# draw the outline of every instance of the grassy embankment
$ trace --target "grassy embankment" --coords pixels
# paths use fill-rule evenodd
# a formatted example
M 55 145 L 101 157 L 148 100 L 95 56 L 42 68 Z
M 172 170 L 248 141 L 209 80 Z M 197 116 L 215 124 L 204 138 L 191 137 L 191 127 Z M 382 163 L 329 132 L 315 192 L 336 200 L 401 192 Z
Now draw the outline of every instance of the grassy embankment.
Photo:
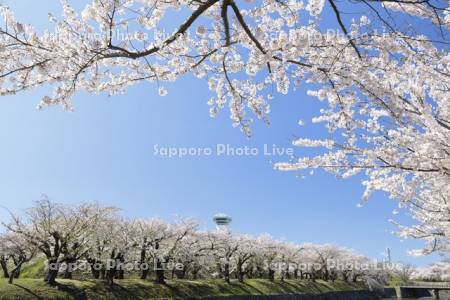
M 8 284 L 6 279 L 0 279 L 0 299 L 18 299 L 22 300 L 31 299 L 119 299 L 131 299 L 135 300 L 142 299 L 179 298 L 215 296 L 242 295 L 260 295 L 302 293 L 319 293 L 332 291 L 353 290 L 363 289 L 362 284 L 352 284 L 340 281 L 334 283 L 322 281 L 292 280 L 271 282 L 267 280 L 259 279 L 247 280 L 243 283 L 232 281 L 230 285 L 221 280 L 199 280 L 195 281 L 181 280 L 168 280 L 166 285 L 160 285 L 147 281 L 135 279 L 117 280 L 113 287 L 106 286 L 103 281 L 97 280 L 78 281 L 74 280 L 58 280 L 60 288 L 52 288 L 45 285 L 42 279 L 20 279 L 15 281 L 13 285 Z
M 0 300 L 18 299 L 22 300 L 33 299 L 49 300 L 54 299 L 121 299 L 130 299 L 134 300 L 145 299 L 178 298 L 241 295 L 259 295 L 305 293 L 321 293 L 325 292 L 364 289 L 363 285 L 359 283 L 351 283 L 340 281 L 335 282 L 299 280 L 288 280 L 284 283 L 279 281 L 271 282 L 267 280 L 259 279 L 244 280 L 244 284 L 234 280 L 229 285 L 222 280 L 198 280 L 194 281 L 184 280 L 168 280 L 166 285 L 158 285 L 149 280 L 130 279 L 116 280 L 114 286 L 110 287 L 100 280 L 68 280 L 58 279 L 60 286 L 56 288 L 49 287 L 43 282 L 44 264 L 42 260 L 37 260 L 28 264 L 23 268 L 20 279 L 14 281 L 13 285 L 8 284 L 6 279 L 0 278 Z

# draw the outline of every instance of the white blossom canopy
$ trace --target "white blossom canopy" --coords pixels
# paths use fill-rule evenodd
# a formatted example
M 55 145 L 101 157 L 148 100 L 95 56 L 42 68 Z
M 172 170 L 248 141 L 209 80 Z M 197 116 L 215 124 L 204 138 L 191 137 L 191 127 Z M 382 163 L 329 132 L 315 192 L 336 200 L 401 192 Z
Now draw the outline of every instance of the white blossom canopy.
M 427 240 L 427 247 L 416 254 L 450 250 L 450 105 L 449 101 L 450 63 L 448 31 L 450 27 L 450 8 L 447 0 L 359 0 L 352 4 L 326 0 L 246 0 L 94 0 L 79 13 L 63 0 L 64 13 L 61 21 L 52 16 L 53 29 L 39 35 L 31 25 L 20 23 L 9 8 L 0 6 L 3 21 L 0 31 L 0 95 L 7 95 L 49 84 L 54 87 L 53 94 L 42 99 L 38 108 L 59 104 L 72 110 L 71 97 L 79 91 L 114 94 L 123 92 L 130 86 L 143 81 L 160 83 L 159 95 L 164 96 L 168 93 L 161 83 L 173 81 L 188 72 L 202 79 L 207 78 L 209 88 L 215 94 L 208 102 L 212 117 L 227 106 L 233 125 L 238 126 L 250 137 L 252 117 L 268 122 L 273 89 L 285 95 L 303 82 L 314 84 L 319 88 L 308 93 L 327 103 L 328 108 L 322 109 L 313 122 L 323 124 L 329 131 L 328 138 L 316 140 L 306 137 L 295 140 L 294 145 L 302 147 L 325 147 L 319 155 L 276 164 L 275 168 L 288 171 L 316 168 L 321 168 L 346 178 L 364 170 L 365 200 L 376 190 L 385 191 L 403 207 L 407 207 L 417 222 L 412 226 L 400 225 L 400 235 Z M 163 26 L 164 15 L 175 10 L 180 23 L 173 32 L 160 34 L 149 40 L 149 35 Z M 342 34 L 328 34 L 322 19 L 325 10 L 329 10 Z M 343 9 L 352 11 L 354 19 L 349 21 L 340 13 Z

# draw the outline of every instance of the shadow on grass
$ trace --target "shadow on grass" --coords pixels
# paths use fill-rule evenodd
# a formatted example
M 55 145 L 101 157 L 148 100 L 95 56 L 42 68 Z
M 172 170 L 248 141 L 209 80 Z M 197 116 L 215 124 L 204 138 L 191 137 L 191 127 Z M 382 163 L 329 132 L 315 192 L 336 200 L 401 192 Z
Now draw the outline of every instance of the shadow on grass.
M 251 286 L 247 285 L 242 282 L 231 282 L 229 285 L 233 287 L 235 291 L 236 290 L 239 291 L 240 294 L 252 294 L 251 290 L 248 288 L 252 288 Z
M 135 279 L 117 280 L 113 286 L 109 286 L 103 280 L 88 280 L 82 281 L 61 279 L 55 288 L 48 287 L 40 280 L 27 280 L 15 282 L 15 291 L 11 290 L 11 293 L 21 294 L 21 298 L 12 299 L 35 299 L 39 300 L 56 299 L 70 299 L 79 300 L 96 299 L 119 300 L 141 300 L 167 298 L 179 298 L 192 299 L 204 297 L 236 296 L 243 299 L 250 295 L 310 294 L 314 294 L 340 290 L 349 290 L 362 289 L 356 284 L 350 284 L 338 281 L 334 283 L 329 282 L 302 280 L 271 281 L 260 279 L 250 279 L 240 282 L 232 280 L 229 284 L 222 280 L 201 280 L 197 281 L 187 280 L 174 281 L 168 280 L 166 284 L 157 284 L 151 281 Z
M 173 296 L 180 297 L 192 297 L 192 295 L 200 295 L 205 296 L 214 294 L 214 288 L 211 286 L 207 284 L 193 284 L 193 285 L 185 283 L 180 283 L 172 284 L 174 283 L 170 284 L 165 285 L 170 291 Z
M 96 285 L 92 291 L 98 292 L 98 294 L 102 294 L 105 298 L 101 299 L 118 299 L 123 300 L 127 299 L 134 300 L 146 300 L 152 298 L 167 298 L 167 291 L 170 290 L 170 286 L 167 284 L 155 284 L 150 281 L 137 281 L 133 282 L 117 280 L 112 286 L 106 285 Z
M 264 295 L 264 291 L 261 291 L 263 290 L 256 288 L 258 287 L 253 286 L 248 283 L 244 281 L 243 284 L 244 284 L 250 288 L 254 290 L 261 295 Z
M 288 289 L 284 292 L 287 292 L 291 294 L 295 293 L 299 293 L 299 286 L 290 282 L 291 281 L 284 281 L 280 283 Z
M 143 296 L 138 293 L 133 289 L 124 287 L 119 284 L 115 283 L 113 286 L 109 287 L 110 291 L 119 299 L 138 299 L 136 300 L 145 299 Z
M 68 294 L 75 300 L 86 300 L 88 299 L 86 293 L 75 286 L 70 284 L 66 284 L 58 283 L 56 284 L 56 288 L 60 291 L 64 292 Z
M 36 294 L 31 290 L 25 287 L 18 284 L 15 284 L 13 285 L 21 289 L 22 289 L 34 297 L 36 297 L 37 300 L 43 300 L 45 299 Z

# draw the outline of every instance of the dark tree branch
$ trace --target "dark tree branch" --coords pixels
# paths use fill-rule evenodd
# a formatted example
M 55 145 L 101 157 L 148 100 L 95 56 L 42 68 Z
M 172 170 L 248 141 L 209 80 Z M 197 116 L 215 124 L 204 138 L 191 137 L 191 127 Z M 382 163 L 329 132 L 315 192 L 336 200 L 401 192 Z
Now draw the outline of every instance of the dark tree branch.
M 362 59 L 362 56 L 355 43 L 354 42 L 350 37 L 346 28 L 341 18 L 341 15 L 337 7 L 334 2 L 334 0 L 328 0 L 335 14 L 340 27 L 348 38 L 349 40 L 349 42 L 356 52 L 359 58 Z

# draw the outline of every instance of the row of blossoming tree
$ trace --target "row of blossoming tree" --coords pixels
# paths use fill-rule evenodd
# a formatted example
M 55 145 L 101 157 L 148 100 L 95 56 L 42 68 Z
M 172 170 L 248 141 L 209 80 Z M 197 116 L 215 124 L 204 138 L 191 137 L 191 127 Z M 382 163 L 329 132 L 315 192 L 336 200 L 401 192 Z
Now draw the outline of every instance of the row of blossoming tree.
M 4 276 L 10 278 L 10 282 L 19 277 L 23 265 L 34 259 L 45 259 L 46 263 L 45 281 L 52 286 L 56 284 L 57 275 L 66 278 L 88 278 L 103 279 L 111 285 L 115 279 L 122 279 L 126 277 L 145 279 L 153 278 L 157 283 L 164 283 L 166 278 L 188 279 L 213 278 L 221 278 L 229 283 L 232 278 L 242 281 L 246 278 L 265 278 L 270 280 L 301 279 L 310 279 L 358 281 L 368 279 L 384 282 L 397 269 L 392 266 L 377 264 L 349 249 L 332 245 L 298 244 L 277 240 L 265 234 L 257 237 L 220 230 L 204 231 L 198 230 L 199 222 L 182 218 L 172 224 L 159 219 L 128 219 L 121 216 L 117 208 L 102 206 L 96 203 L 81 204 L 76 206 L 57 204 L 45 197 L 21 215 L 11 215 L 11 220 L 2 224 L 6 228 L 0 236 L 0 261 Z
M 417 280 L 436 281 L 440 282 L 445 281 L 450 282 L 450 260 L 447 259 L 443 261 L 434 263 L 427 266 L 420 267 L 415 269 L 411 274 L 411 279 Z
M 413 225 L 398 224 L 400 235 L 426 240 L 426 246 L 416 254 L 427 254 L 435 251 L 448 252 L 450 248 L 450 92 L 449 46 L 450 9 L 448 0 L 359 0 L 351 1 L 319 0 L 195 0 L 94 0 L 78 13 L 66 0 L 62 0 L 63 17 L 49 16 L 54 27 L 41 34 L 31 25 L 18 21 L 8 7 L 0 6 L 0 15 L 4 18 L 0 30 L 0 95 L 9 95 L 49 84 L 54 87 L 53 95 L 44 96 L 38 108 L 57 104 L 72 110 L 72 96 L 80 91 L 115 94 L 123 92 L 130 86 L 142 82 L 158 83 L 160 96 L 168 94 L 162 84 L 174 81 L 183 75 L 190 74 L 207 81 L 213 95 L 208 102 L 212 117 L 228 106 L 233 125 L 240 127 L 249 137 L 253 116 L 268 123 L 273 90 L 286 95 L 305 83 L 316 88 L 308 93 L 324 102 L 324 106 L 312 121 L 327 130 L 322 139 L 305 136 L 292 142 L 299 147 L 322 147 L 316 156 L 302 157 L 274 166 L 280 170 L 297 171 L 320 168 L 344 178 L 358 174 L 364 176 L 364 201 L 375 191 L 382 191 L 405 207 L 414 220 Z M 179 22 L 174 31 L 165 25 Z M 165 14 L 171 14 L 171 22 L 166 22 Z M 151 34 L 160 29 L 163 34 Z

